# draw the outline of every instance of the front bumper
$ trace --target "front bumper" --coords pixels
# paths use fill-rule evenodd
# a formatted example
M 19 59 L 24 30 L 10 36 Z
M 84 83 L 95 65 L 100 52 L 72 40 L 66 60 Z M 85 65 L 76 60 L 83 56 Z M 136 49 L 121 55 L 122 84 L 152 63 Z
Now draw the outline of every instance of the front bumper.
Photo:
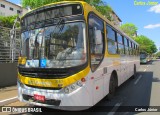
M 50 108 L 66 110 L 82 110 L 90 108 L 92 106 L 93 106 L 92 100 L 92 96 L 88 91 L 85 86 L 79 88 L 72 92 L 68 94 L 65 93 L 63 88 L 59 90 L 41 89 L 29 87 L 23 84 L 19 81 L 17 82 L 18 88 L 18 99 L 23 102 L 25 102 L 32 105 L 43 106 Z M 45 101 L 43 102 L 38 101 L 33 99 L 34 95 L 35 94 L 45 96 Z

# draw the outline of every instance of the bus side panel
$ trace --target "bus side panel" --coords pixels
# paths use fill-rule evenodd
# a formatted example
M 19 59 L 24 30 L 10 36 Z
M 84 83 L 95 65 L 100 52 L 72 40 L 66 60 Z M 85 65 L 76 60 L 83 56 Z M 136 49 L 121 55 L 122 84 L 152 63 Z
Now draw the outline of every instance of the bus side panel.
M 93 88 L 94 94 L 94 104 L 95 104 L 99 101 L 104 97 L 103 92 L 104 89 L 103 88 L 104 84 L 103 86 L 103 77 L 102 77 L 99 79 L 94 80 L 94 87 L 93 85 L 94 90 Z
M 90 81 L 94 82 L 93 83 L 92 86 L 93 87 L 87 88 L 91 90 L 92 89 L 93 93 L 92 91 L 93 95 L 92 98 L 93 96 L 93 103 L 95 104 L 101 100 L 104 96 L 103 92 L 104 88 L 103 86 L 104 86 L 103 76 L 102 72 L 103 74 L 103 69 L 101 65 L 99 68 L 96 68 L 98 69 L 94 72 L 90 73 L 89 77 L 90 75 Z

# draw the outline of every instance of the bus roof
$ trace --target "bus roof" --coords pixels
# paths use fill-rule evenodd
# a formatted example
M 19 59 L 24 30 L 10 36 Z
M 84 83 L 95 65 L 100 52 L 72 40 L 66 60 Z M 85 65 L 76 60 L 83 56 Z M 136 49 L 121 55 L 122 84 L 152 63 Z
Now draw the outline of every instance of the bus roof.
M 83 4 L 87 2 L 79 1 L 62 1 L 60 2 L 56 2 L 44 5 L 33 9 L 28 12 L 21 17 L 22 18 L 26 15 L 32 12 L 41 8 L 47 7 L 47 6 L 60 5 L 68 4 L 75 3 L 82 3 Z

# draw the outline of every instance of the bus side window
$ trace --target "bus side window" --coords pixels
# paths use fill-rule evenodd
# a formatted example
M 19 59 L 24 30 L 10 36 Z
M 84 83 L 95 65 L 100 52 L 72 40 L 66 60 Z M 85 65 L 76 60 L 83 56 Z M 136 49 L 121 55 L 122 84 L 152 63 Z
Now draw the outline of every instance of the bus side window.
M 124 45 L 123 40 L 122 34 L 121 36 L 118 32 L 117 34 L 117 38 L 118 44 L 118 54 L 123 55 L 124 53 L 124 46 L 123 43 Z
M 107 27 L 107 37 L 108 49 L 108 53 L 111 54 L 117 54 L 117 48 L 116 35 L 115 37 L 116 33 L 111 27 L 107 26 L 106 29 Z
M 97 69 L 100 64 L 104 56 L 104 32 L 103 21 L 94 15 L 92 14 L 90 15 L 89 16 L 89 33 L 90 47 L 91 63 L 91 70 L 94 71 Z
M 124 42 L 125 48 L 125 54 L 128 55 L 129 55 L 129 49 L 128 44 L 128 40 L 125 36 L 124 38 Z

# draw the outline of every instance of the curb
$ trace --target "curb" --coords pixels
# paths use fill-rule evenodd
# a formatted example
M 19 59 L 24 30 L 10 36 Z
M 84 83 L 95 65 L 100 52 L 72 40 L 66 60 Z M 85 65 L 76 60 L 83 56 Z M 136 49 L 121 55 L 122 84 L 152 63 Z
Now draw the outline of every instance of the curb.
M 0 106 L 3 106 L 14 102 L 18 101 L 18 97 L 16 97 L 18 96 L 14 97 L 0 101 Z

